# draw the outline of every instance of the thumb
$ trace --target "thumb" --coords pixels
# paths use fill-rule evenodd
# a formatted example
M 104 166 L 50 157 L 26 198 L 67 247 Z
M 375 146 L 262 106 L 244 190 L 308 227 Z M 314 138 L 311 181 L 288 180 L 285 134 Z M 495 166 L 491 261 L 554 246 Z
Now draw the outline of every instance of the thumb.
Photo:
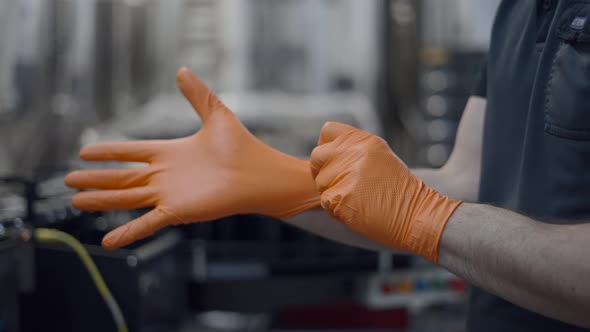
M 318 141 L 318 145 L 326 144 L 333 141 L 338 137 L 356 129 L 353 127 L 346 124 L 335 122 L 326 122 L 323 126 L 321 130 L 320 136 Z
M 210 115 L 216 110 L 222 108 L 226 108 L 225 106 L 210 89 L 187 68 L 183 67 L 177 71 L 177 84 L 179 88 L 198 114 L 204 123 L 206 123 Z

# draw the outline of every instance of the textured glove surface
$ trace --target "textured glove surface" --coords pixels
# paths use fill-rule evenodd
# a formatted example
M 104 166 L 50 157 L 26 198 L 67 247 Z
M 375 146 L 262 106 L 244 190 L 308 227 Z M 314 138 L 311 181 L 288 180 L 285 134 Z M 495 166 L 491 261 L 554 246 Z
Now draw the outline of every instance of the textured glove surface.
M 318 146 L 314 150 L 311 156 L 312 173 L 321 196 L 321 206 L 335 218 L 339 220 L 355 231 L 360 233 L 375 241 L 392 248 L 405 250 L 420 255 L 433 262 L 437 262 L 439 241 L 447 221 L 460 203 L 440 194 L 427 186 L 418 178 L 414 176 L 402 161 L 394 154 L 385 141 L 378 137 L 344 124 L 329 122 L 322 129 Z
M 252 135 L 226 106 L 196 77 L 187 69 L 182 68 L 177 75 L 177 84 L 203 121 L 202 128 L 193 135 L 181 139 L 100 143 L 84 147 L 79 154 L 83 160 L 94 161 L 147 162 L 147 167 L 98 170 L 85 170 L 72 172 L 65 179 L 66 185 L 80 189 L 96 189 L 78 193 L 72 198 L 75 208 L 96 211 L 156 207 L 150 212 L 110 232 L 103 240 L 103 247 L 118 248 L 148 236 L 168 225 L 214 220 L 223 217 L 238 214 L 261 214 L 276 217 L 287 217 L 319 205 L 319 196 L 309 170 L 309 162 L 289 156 L 271 148 Z

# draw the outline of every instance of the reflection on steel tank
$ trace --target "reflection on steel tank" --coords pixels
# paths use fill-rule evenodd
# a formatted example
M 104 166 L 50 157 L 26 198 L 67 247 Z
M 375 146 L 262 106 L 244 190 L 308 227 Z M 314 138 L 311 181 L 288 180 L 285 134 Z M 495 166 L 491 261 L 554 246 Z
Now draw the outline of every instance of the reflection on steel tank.
M 412 1 L 408 0 L 389 0 L 388 25 L 390 39 L 389 64 L 393 83 L 390 90 L 396 98 L 395 103 L 398 107 L 397 115 L 404 133 L 399 151 L 403 158 L 412 166 L 427 167 L 440 167 L 446 162 L 452 149 L 458 124 L 473 83 L 480 70 L 483 58 L 488 46 L 493 18 L 499 1 L 479 0 L 475 1 L 455 0 L 442 2 L 433 0 Z M 401 44 L 409 47 L 403 49 L 393 46 Z
M 0 175 L 40 176 L 66 168 L 65 161 L 78 150 L 80 133 L 86 128 L 133 110 L 145 101 L 157 89 L 162 89 L 165 81 L 169 81 L 172 89 L 176 54 L 176 21 L 182 10 L 182 0 L 162 1 L 100 0 L 79 1 L 71 0 L 5 0 L 0 5 L 0 131 L 2 144 L 0 148 Z

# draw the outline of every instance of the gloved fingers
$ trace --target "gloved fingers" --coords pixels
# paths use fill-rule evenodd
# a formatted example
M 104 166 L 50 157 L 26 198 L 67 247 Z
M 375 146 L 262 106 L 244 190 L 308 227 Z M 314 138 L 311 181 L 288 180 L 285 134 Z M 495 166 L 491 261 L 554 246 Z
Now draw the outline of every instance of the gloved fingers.
M 349 160 L 353 162 L 356 155 L 347 152 L 352 134 L 357 132 L 353 131 L 339 137 L 335 140 L 325 144 L 320 145 L 313 149 L 310 158 L 310 167 L 312 172 L 312 176 L 316 181 L 319 174 L 324 172 L 324 169 L 330 165 L 335 169 L 329 173 L 336 175 L 338 174 L 348 166 Z M 331 162 L 335 159 L 338 159 L 337 162 Z
M 313 149 L 310 158 L 310 165 L 312 176 L 315 181 L 322 169 L 327 162 L 333 157 L 335 149 L 335 142 L 331 142 L 326 144 L 320 145 Z
M 323 164 L 320 170 L 315 177 L 316 187 L 318 192 L 322 193 L 334 186 L 347 175 L 342 172 L 343 167 L 343 163 L 339 160 L 338 162 L 327 162 Z
M 143 186 L 147 185 L 151 176 L 157 171 L 152 167 L 140 167 L 136 168 L 114 169 L 87 170 L 73 171 L 65 177 L 65 182 L 67 186 L 79 189 L 123 189 Z
M 181 91 L 196 111 L 205 125 L 212 112 L 221 109 L 227 109 L 223 103 L 218 98 L 207 86 L 188 69 L 183 67 L 177 72 L 177 85 Z
M 318 145 L 325 144 L 334 141 L 338 137 L 343 135 L 349 132 L 357 129 L 349 125 L 341 123 L 335 122 L 330 122 L 325 123 L 322 128 L 318 141 Z
M 334 158 L 338 158 L 339 170 L 344 170 L 357 162 L 367 150 L 367 144 L 372 144 L 370 140 L 381 139 L 364 131 L 346 125 L 340 126 L 340 124 L 333 129 L 329 129 L 327 139 L 333 139 L 332 141 L 318 146 L 313 150 L 310 159 L 310 165 L 313 178 L 315 179 L 326 163 L 330 162 Z M 340 136 L 331 136 L 336 134 Z
M 338 188 L 329 188 L 321 194 L 320 199 L 321 197 L 321 207 L 330 214 L 333 218 L 342 222 L 341 217 L 339 206 L 340 206 L 342 199 L 342 195 L 338 192 Z
M 163 141 L 153 141 L 135 141 L 113 142 L 96 143 L 82 148 L 80 155 L 81 159 L 88 161 L 110 161 L 133 162 L 144 162 L 149 163 L 160 150 Z
M 156 194 L 154 188 L 140 187 L 135 188 L 119 190 L 103 190 L 79 192 L 72 197 L 72 202 L 75 207 L 81 210 L 94 211 L 121 210 L 127 210 L 143 208 L 157 205 Z
M 310 165 L 313 178 L 315 179 L 326 162 L 327 162 L 336 155 L 341 154 L 343 149 L 342 145 L 347 143 L 351 139 L 355 139 L 356 136 L 364 135 L 365 133 L 351 126 L 345 124 L 334 122 L 327 122 L 323 127 L 319 139 L 319 145 L 312 151 L 310 159 Z
M 125 246 L 149 236 L 168 225 L 175 223 L 175 218 L 164 210 L 159 208 L 156 208 L 138 218 L 108 233 L 102 240 L 102 247 L 109 249 L 116 249 Z
M 340 184 L 328 189 L 321 194 L 321 206 L 331 217 L 341 222 L 352 230 L 362 234 L 362 225 L 363 219 L 361 216 L 360 211 L 349 206 L 350 200 L 349 192 L 346 189 L 342 190 L 343 185 Z

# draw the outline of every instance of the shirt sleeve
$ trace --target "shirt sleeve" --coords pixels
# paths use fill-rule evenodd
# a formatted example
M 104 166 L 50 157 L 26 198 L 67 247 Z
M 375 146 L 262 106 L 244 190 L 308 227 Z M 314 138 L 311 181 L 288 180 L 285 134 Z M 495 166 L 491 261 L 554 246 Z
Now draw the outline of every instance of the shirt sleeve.
M 472 86 L 471 96 L 476 96 L 480 97 L 487 98 L 487 56 L 482 61 L 481 67 L 479 73 L 476 77 L 473 87 Z

